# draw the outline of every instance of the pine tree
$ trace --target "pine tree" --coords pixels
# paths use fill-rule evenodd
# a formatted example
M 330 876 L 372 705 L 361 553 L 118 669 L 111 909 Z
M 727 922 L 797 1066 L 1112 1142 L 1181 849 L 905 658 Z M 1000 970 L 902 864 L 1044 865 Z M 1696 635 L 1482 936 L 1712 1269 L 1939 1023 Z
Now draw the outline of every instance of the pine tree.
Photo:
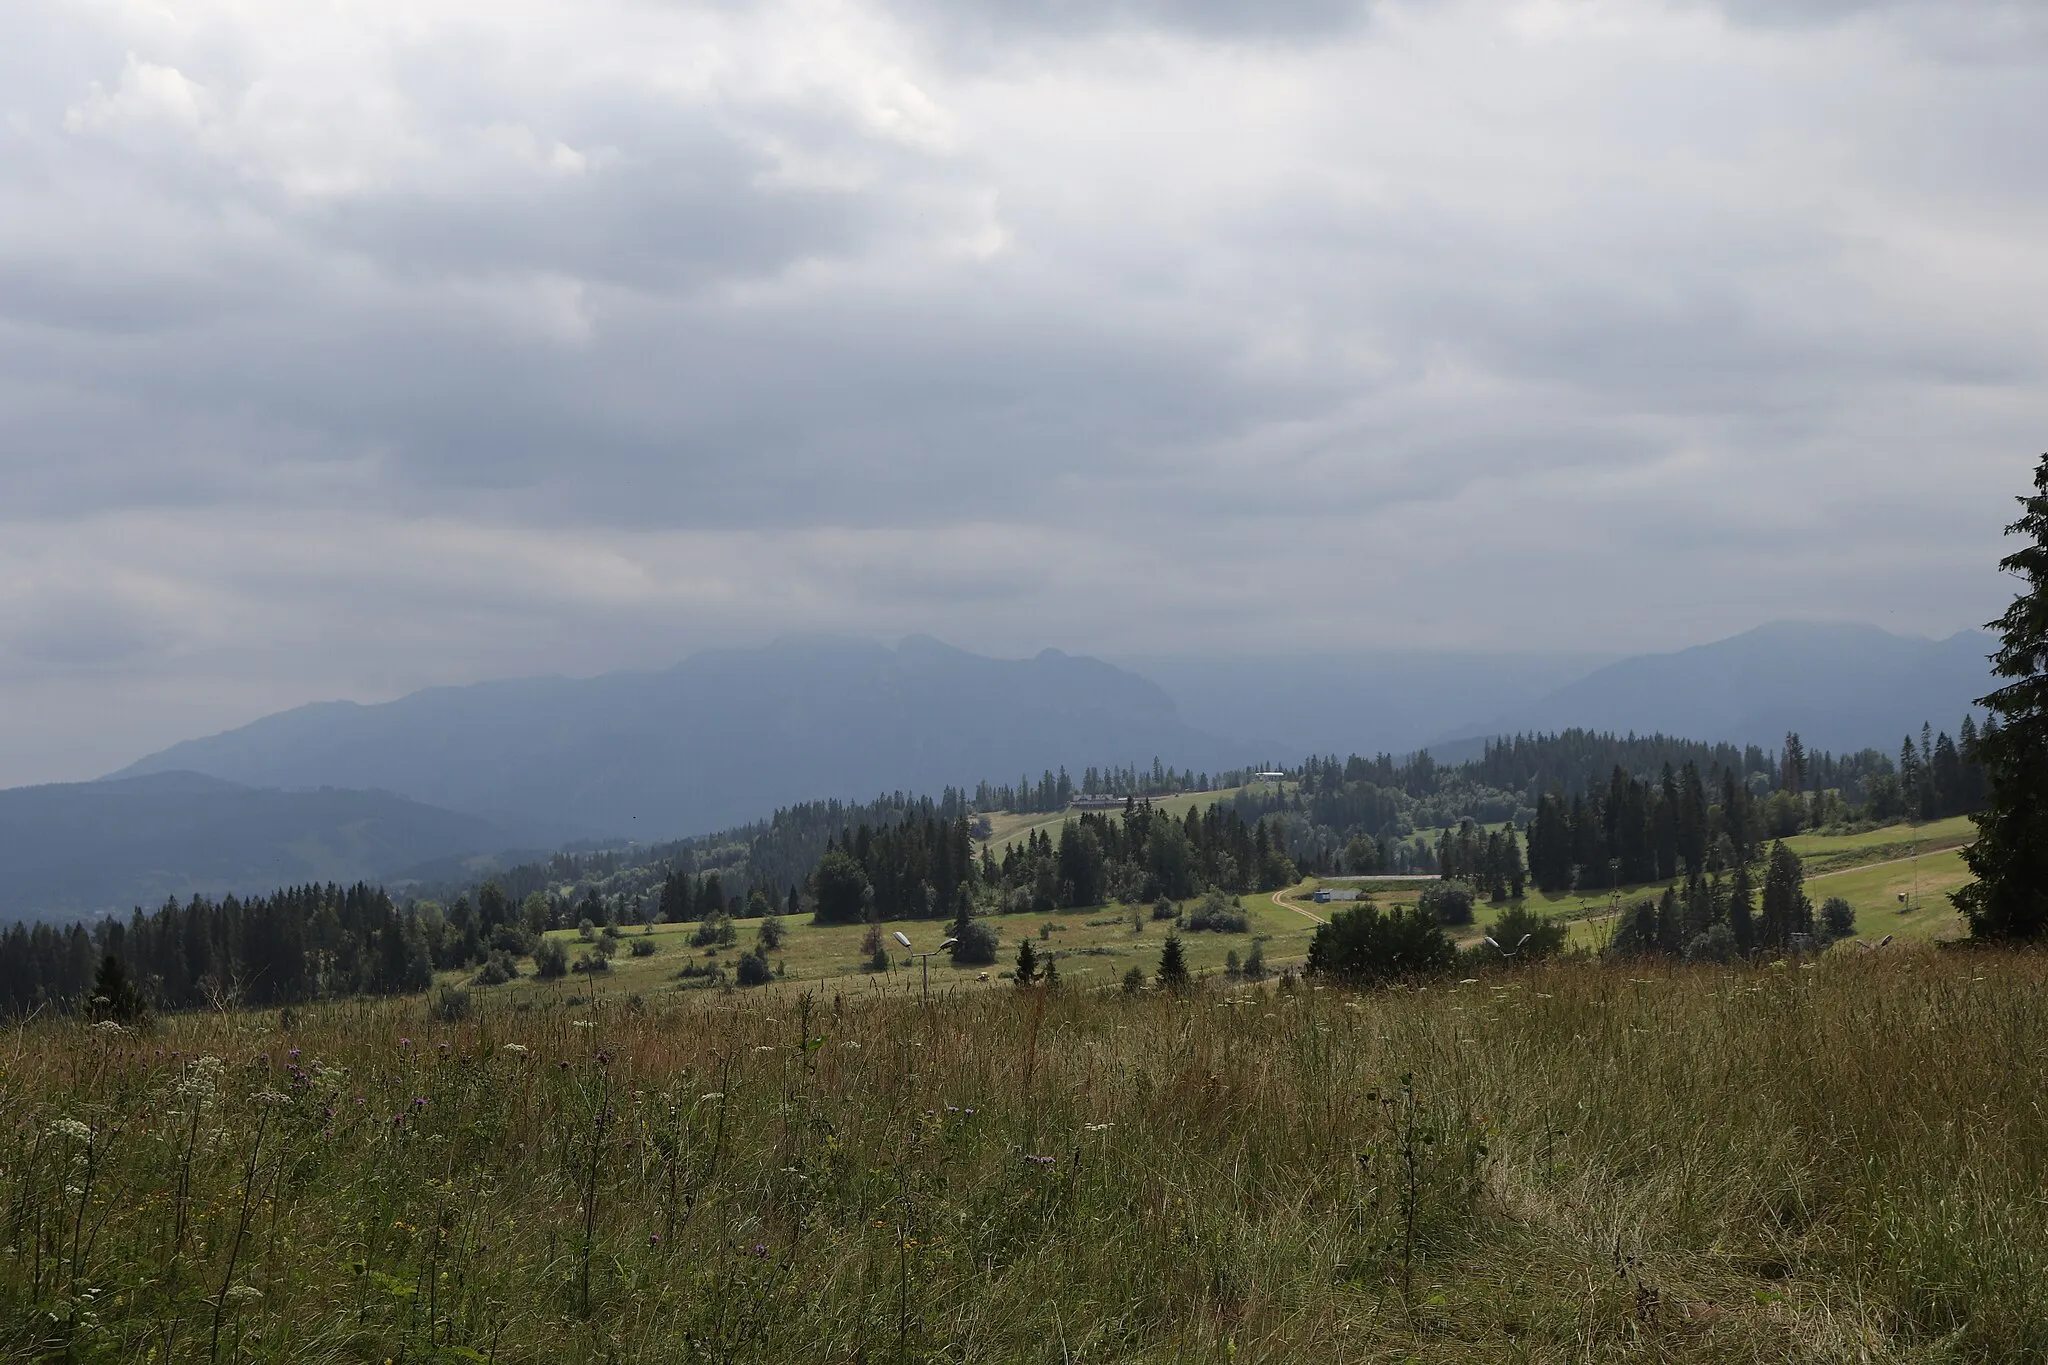
M 1170 933 L 1166 938 L 1157 972 L 1157 980 L 1162 987 L 1172 992 L 1185 988 L 1189 981 L 1189 973 L 1185 961 L 1183 947 L 1179 935 Z
M 1039 973 L 1036 953 L 1029 938 L 1021 940 L 1013 975 L 1016 984 L 1020 987 L 1030 986 L 1037 980 Z
M 1962 854 L 1977 879 L 1952 895 L 1953 901 L 1969 919 L 1974 937 L 2002 941 L 2031 941 L 2048 933 L 2048 455 L 2042 456 L 2034 475 L 2034 494 L 2020 498 L 2025 515 L 2007 528 L 2007 534 L 2026 537 L 2026 545 L 2001 561 L 2001 568 L 2025 583 L 2006 613 L 1990 626 L 2002 636 L 1992 660 L 1994 676 L 2003 684 L 1980 701 L 2001 722 L 1995 732 L 1988 723 L 1974 746 L 1988 783 L 1983 807 L 1974 817 L 1980 836 Z
M 1754 950 L 1756 941 L 1751 882 L 1747 864 L 1739 862 L 1735 866 L 1728 901 L 1728 921 L 1739 954 L 1746 956 Z

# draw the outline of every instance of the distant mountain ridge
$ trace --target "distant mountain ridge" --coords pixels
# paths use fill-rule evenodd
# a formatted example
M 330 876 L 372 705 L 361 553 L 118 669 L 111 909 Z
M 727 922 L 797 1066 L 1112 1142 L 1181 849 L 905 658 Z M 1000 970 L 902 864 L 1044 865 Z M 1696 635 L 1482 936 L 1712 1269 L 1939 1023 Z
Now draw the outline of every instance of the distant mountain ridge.
M 0 849 L 6 850 L 0 885 L 0 919 L 87 914 L 160 904 L 168 897 L 258 893 L 305 882 L 386 881 L 429 859 L 506 850 L 511 844 L 505 832 L 475 817 L 433 808 L 387 792 L 334 790 L 289 793 L 256 789 L 193 772 L 172 771 L 125 779 L 0 790 Z
M 1941 640 L 1897 635 L 1867 624 L 1782 621 L 1770 623 L 1731 638 L 1670 653 L 1635 656 L 1609 664 L 1533 702 L 1442 735 L 1431 747 L 1454 757 L 1487 737 L 1580 728 L 1636 734 L 1664 733 L 1702 740 L 1775 745 L 1789 732 L 1798 732 L 1807 747 L 1842 752 L 1871 747 L 1891 751 L 1924 723 L 1952 731 L 1992 685 L 1988 657 L 1996 644 L 1992 636 L 1969 630 Z
M 1268 755 L 1186 726 L 1157 684 L 1098 660 L 1047 650 L 1028 660 L 990 659 L 915 635 L 893 649 L 869 640 L 799 635 L 759 649 L 706 651 L 662 672 L 516 680 L 432 689 L 379 705 L 332 702 L 297 708 L 213 737 L 184 742 L 123 769 L 117 778 L 186 769 L 256 786 L 382 788 L 558 841 L 579 836 L 666 838 L 737 824 L 795 801 L 899 789 L 924 792 L 1093 763 L 1127 762 L 1217 769 L 1256 762 Z

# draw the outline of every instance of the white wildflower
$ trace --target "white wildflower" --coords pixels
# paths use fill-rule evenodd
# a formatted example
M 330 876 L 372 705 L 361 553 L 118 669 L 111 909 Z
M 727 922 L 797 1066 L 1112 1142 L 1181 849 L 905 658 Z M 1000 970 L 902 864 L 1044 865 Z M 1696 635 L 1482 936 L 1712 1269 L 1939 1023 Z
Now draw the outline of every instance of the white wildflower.
M 247 1284 L 237 1284 L 227 1289 L 223 1296 L 225 1302 L 239 1307 L 262 1300 L 262 1292 Z
M 89 1145 L 93 1140 L 94 1134 L 90 1125 L 73 1118 L 65 1118 L 54 1121 L 49 1125 L 48 1132 L 53 1136 L 68 1138 L 75 1141 Z
M 527 1054 L 529 1050 L 525 1045 L 514 1043 L 508 1043 L 502 1046 L 502 1051 L 522 1056 Z

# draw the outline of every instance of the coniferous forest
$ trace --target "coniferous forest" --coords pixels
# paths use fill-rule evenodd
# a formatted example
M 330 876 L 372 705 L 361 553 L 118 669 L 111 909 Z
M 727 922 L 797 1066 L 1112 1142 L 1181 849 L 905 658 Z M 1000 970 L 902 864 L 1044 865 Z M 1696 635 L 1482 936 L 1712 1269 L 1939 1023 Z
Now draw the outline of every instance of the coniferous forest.
M 993 915 L 1278 889 L 1303 874 L 1443 874 L 1499 905 L 1526 894 L 1677 882 L 1649 919 L 1623 924 L 1622 945 L 1737 952 L 1778 945 L 1812 917 L 1751 904 L 1770 889 L 1773 841 L 1801 831 L 1968 812 L 1982 801 L 1985 777 L 1972 756 L 1985 735 L 1966 717 L 1956 739 L 1925 727 L 1892 757 L 1873 749 L 1850 755 L 1810 752 L 1791 734 L 1779 750 L 1575 731 L 1491 742 L 1477 759 L 1451 766 L 1428 755 L 1309 759 L 1279 784 L 1251 784 L 1176 817 L 1150 804 L 1209 778 L 1161 767 L 1089 767 L 1078 784 L 1063 771 L 1011 787 L 948 788 L 937 800 L 898 793 L 860 804 L 826 800 L 786 808 L 758 824 L 673 844 L 574 849 L 464 885 L 409 890 L 305 885 L 254 898 L 195 899 L 71 926 L 15 925 L 0 936 L 0 1009 L 72 1008 L 91 997 L 101 974 L 117 969 L 152 1009 L 185 1009 L 229 1002 L 272 1004 L 421 990 L 438 970 L 511 967 L 552 928 L 810 914 L 823 923 Z M 1078 796 L 1119 796 L 1122 809 L 1087 810 L 998 848 L 987 842 L 989 799 L 1061 810 Z

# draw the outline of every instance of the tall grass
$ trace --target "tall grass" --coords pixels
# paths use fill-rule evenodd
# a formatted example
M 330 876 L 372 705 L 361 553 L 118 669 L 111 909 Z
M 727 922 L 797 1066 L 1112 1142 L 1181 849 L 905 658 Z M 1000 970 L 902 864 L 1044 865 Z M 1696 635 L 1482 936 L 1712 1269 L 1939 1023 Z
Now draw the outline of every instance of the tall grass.
M 9 1360 L 628 1361 L 2035 1360 L 2048 1336 L 2048 991 L 2044 960 L 1928 952 L 1831 958 L 1810 968 L 1731 972 L 1564 966 L 1375 994 L 1279 989 L 1172 997 L 975 991 L 933 1003 L 735 995 L 643 1009 L 539 1004 L 442 1024 L 421 1001 L 162 1020 L 150 1034 L 39 1020 L 12 1031 L 0 1077 L 0 1350 Z

